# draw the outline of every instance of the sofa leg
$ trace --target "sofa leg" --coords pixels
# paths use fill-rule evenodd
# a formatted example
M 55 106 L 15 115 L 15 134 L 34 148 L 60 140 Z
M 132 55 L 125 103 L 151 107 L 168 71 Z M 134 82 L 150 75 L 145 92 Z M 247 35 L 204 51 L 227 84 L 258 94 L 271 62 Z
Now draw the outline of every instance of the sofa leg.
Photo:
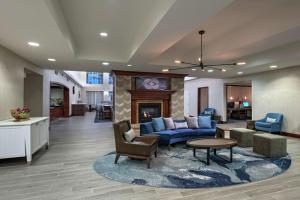
M 117 164 L 118 160 L 120 156 L 120 154 L 116 154 L 115 161 L 114 163 Z
M 151 160 L 149 156 L 147 159 L 147 167 L 149 170 L 150 166 L 150 162 Z
M 157 158 L 157 151 L 154 152 L 155 158 Z

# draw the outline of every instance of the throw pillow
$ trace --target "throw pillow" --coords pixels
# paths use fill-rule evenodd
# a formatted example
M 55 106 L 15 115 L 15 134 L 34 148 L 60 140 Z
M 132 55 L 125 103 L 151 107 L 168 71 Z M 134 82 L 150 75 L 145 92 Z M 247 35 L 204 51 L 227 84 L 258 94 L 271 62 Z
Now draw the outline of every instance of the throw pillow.
M 188 128 L 187 122 L 174 122 L 175 129 L 181 129 Z
M 164 123 L 163 119 L 162 118 L 162 117 L 158 118 L 152 118 L 152 120 L 153 126 L 155 131 L 158 132 L 166 129 Z
M 269 123 L 275 123 L 276 121 L 276 119 L 267 117 L 266 122 Z
M 210 111 L 204 111 L 204 114 L 207 115 L 212 115 L 212 112 Z
M 133 141 L 136 137 L 140 136 L 132 129 L 128 130 L 130 131 L 124 132 L 124 137 L 127 142 L 130 142 Z
M 165 124 L 165 128 L 169 130 L 171 129 L 175 129 L 174 123 L 172 118 L 171 117 L 169 118 L 163 118 Z
M 197 117 L 187 117 L 186 115 L 185 119 L 187 122 L 188 128 L 199 128 L 198 121 Z
M 199 116 L 198 118 L 198 122 L 199 128 L 211 128 L 211 117 L 209 116 Z

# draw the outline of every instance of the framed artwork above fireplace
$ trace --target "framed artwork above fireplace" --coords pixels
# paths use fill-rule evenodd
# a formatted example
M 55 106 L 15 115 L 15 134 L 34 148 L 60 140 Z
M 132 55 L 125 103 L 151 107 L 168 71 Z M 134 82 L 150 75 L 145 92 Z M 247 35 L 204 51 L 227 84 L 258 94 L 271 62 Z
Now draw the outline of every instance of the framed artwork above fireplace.
M 169 78 L 151 77 L 132 77 L 132 83 L 133 89 L 138 90 L 170 90 L 170 80 Z

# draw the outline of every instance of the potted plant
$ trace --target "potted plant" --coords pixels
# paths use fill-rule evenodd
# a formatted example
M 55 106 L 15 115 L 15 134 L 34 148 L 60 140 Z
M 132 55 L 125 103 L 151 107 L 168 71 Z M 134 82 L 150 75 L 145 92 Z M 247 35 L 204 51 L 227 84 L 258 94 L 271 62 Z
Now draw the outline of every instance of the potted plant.
M 12 117 L 15 118 L 16 121 L 22 121 L 29 120 L 30 114 L 30 109 L 26 106 L 25 106 L 22 108 L 18 107 L 10 110 Z

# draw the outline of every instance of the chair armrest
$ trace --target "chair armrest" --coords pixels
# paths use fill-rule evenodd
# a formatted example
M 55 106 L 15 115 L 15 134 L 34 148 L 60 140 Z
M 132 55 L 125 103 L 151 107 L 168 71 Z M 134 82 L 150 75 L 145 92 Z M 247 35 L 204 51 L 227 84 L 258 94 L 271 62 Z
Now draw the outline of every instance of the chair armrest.
M 144 142 L 150 145 L 152 145 L 158 141 L 159 137 L 160 136 L 154 135 L 148 135 L 146 136 L 136 137 L 134 140 L 134 142 Z

